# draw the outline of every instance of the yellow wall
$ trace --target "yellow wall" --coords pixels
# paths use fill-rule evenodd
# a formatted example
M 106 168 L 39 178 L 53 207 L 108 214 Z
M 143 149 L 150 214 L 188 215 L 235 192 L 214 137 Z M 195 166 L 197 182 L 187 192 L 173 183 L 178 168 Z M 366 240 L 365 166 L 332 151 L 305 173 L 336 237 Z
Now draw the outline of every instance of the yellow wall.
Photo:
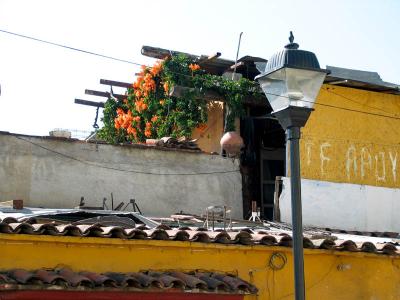
M 192 136 L 193 139 L 198 139 L 197 143 L 201 149 L 205 152 L 215 152 L 220 153 L 220 140 L 222 136 L 224 124 L 223 123 L 223 103 L 218 101 L 208 102 L 208 118 L 207 127 L 202 131 L 195 129 Z
M 324 85 L 321 90 L 314 111 L 302 132 L 301 153 L 302 177 L 310 179 L 371 185 L 389 187 L 400 187 L 400 119 L 386 118 L 380 116 L 358 113 L 349 110 L 357 110 L 382 115 L 387 115 L 400 118 L 400 96 L 329 85 Z M 319 105 L 318 103 L 350 109 L 345 110 Z
M 144 270 L 168 270 L 173 269 L 184 270 L 211 270 L 236 274 L 260 288 L 258 297 L 249 297 L 245 299 L 293 299 L 293 270 L 291 249 L 283 247 L 251 246 L 243 246 L 164 241 L 124 240 L 120 239 L 65 237 L 22 235 L 0 234 L 0 269 L 23 268 L 27 269 L 69 267 L 76 271 L 86 270 L 98 272 L 114 271 L 129 272 Z M 324 300 L 335 299 L 400 299 L 400 257 L 392 257 L 384 255 L 305 249 L 306 291 L 308 299 Z M 268 265 L 273 253 L 279 253 L 288 259 L 281 270 L 274 270 Z M 275 256 L 274 266 L 278 266 L 281 260 Z
M 220 153 L 221 148 L 220 141 L 224 133 L 224 103 L 219 101 L 212 101 L 208 103 L 208 119 L 205 130 L 194 129 L 192 136 L 193 139 L 198 139 L 197 143 L 201 150 L 205 152 L 212 153 L 210 152 Z M 235 122 L 235 126 L 236 132 L 240 133 L 240 119 L 236 118 Z

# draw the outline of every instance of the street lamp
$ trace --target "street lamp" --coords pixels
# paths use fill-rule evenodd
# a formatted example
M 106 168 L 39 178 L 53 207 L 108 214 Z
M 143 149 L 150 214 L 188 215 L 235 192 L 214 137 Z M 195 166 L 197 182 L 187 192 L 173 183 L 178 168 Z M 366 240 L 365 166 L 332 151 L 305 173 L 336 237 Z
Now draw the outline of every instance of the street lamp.
M 305 125 L 313 109 L 316 97 L 328 72 L 320 68 L 318 61 L 315 54 L 311 52 L 302 50 L 298 50 L 299 45 L 293 42 L 294 38 L 292 32 L 290 32 L 289 43 L 283 50 L 273 55 L 266 65 L 265 72 L 256 77 L 270 104 L 273 110 L 272 115 L 275 116 L 285 131 L 290 153 L 290 172 L 291 192 L 293 239 L 294 269 L 295 275 L 295 300 L 305 299 L 304 278 L 304 269 L 303 246 L 301 194 L 300 157 L 299 150 L 300 128 Z

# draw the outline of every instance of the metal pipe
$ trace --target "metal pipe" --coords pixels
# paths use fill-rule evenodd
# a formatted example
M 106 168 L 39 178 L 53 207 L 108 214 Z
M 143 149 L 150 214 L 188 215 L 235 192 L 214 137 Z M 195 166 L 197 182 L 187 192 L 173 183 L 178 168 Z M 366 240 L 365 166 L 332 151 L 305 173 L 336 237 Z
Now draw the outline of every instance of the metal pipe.
M 295 278 L 295 300 L 305 300 L 304 268 L 303 245 L 302 211 L 301 196 L 301 185 L 300 162 L 299 140 L 300 138 L 300 127 L 291 127 L 287 129 L 287 137 L 290 147 L 290 172 L 292 213 L 293 241 L 294 270 Z

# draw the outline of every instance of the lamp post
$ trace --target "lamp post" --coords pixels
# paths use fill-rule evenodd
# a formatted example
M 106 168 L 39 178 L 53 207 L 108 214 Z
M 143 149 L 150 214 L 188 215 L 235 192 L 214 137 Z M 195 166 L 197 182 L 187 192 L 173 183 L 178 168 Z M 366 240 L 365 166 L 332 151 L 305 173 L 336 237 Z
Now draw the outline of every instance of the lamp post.
M 306 123 L 313 109 L 313 105 L 327 73 L 327 71 L 320 68 L 318 61 L 314 53 L 302 50 L 298 50 L 299 45 L 293 42 L 294 38 L 292 32 L 290 32 L 289 42 L 283 50 L 273 55 L 266 65 L 265 72 L 256 77 L 270 104 L 273 110 L 272 115 L 274 115 L 286 132 L 286 137 L 290 153 L 290 170 L 293 242 L 294 267 L 295 279 L 295 300 L 301 300 L 305 298 L 304 277 L 303 240 L 302 217 L 301 194 L 300 157 L 299 147 L 300 130 Z

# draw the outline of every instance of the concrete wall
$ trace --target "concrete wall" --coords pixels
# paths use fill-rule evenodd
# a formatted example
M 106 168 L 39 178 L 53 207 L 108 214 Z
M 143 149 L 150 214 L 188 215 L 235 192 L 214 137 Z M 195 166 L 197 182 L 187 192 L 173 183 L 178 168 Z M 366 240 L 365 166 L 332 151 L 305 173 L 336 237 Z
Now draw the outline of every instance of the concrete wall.
M 380 187 L 365 185 L 337 183 L 312 180 L 302 179 L 302 195 L 303 217 L 303 224 L 306 225 L 335 228 L 348 230 L 371 231 L 385 231 L 400 232 L 400 219 L 399 215 L 400 209 L 400 189 Z M 280 208 L 282 221 L 291 223 L 290 178 L 285 177 L 283 180 L 283 189 L 280 199 Z
M 324 85 L 319 94 L 315 108 L 302 132 L 301 149 L 302 178 L 343 183 L 347 183 L 400 188 L 400 181 L 399 159 L 400 151 L 399 136 L 400 121 L 398 117 L 400 113 L 400 96 L 344 87 L 329 85 Z M 392 116 L 392 118 L 383 117 L 382 115 Z M 339 109 L 332 106 L 348 109 L 347 110 Z M 356 111 L 366 112 L 371 114 L 360 113 Z M 318 104 L 326 104 L 330 107 Z
M 241 176 L 238 170 L 238 162 L 218 156 L 178 151 L 165 151 L 132 146 L 95 145 L 91 143 L 17 135 L 2 133 L 0 137 L 0 201 L 15 199 L 24 199 L 25 205 L 60 208 L 71 208 L 78 205 L 81 196 L 85 197 L 86 205 L 100 206 L 104 197 L 110 198 L 110 193 L 113 192 L 115 205 L 122 201 L 126 203 L 132 198 L 136 199 L 143 213 L 150 215 L 165 216 L 181 211 L 201 214 L 208 205 L 227 205 L 233 207 L 233 217 L 242 217 L 242 193 Z M 228 173 L 189 175 L 154 175 L 145 173 L 166 174 L 187 174 L 221 172 L 228 171 Z

